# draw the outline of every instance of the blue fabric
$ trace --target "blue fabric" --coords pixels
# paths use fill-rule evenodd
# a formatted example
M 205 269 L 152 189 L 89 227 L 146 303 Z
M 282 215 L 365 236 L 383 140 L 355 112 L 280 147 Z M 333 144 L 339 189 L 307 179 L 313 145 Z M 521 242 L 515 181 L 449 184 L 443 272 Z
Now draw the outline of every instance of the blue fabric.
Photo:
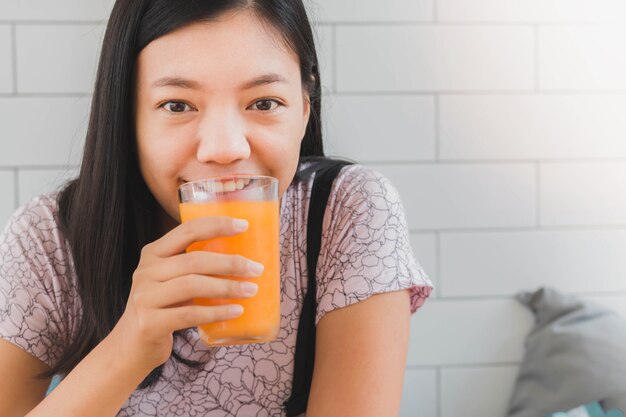
M 48 388 L 48 390 L 46 394 L 46 396 L 50 394 L 55 387 L 59 384 L 61 380 L 59 376 L 57 375 L 55 375 L 52 380 Z
M 569 417 L 573 416 L 582 417 L 626 417 L 622 411 L 615 409 L 610 410 L 605 412 L 602 406 L 598 402 L 594 402 L 588 404 L 566 412 L 560 412 L 549 415 L 543 417 Z

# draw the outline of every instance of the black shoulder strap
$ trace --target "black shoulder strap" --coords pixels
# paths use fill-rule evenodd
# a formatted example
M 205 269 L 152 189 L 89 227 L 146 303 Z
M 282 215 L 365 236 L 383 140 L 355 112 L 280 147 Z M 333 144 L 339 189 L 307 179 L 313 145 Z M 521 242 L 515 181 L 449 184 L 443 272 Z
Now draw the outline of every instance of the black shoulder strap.
M 312 379 L 314 365 L 316 336 L 315 320 L 317 307 L 316 300 L 316 270 L 321 244 L 323 219 L 333 182 L 341 170 L 348 163 L 338 162 L 337 164 L 321 170 L 316 173 L 312 187 L 307 224 L 307 263 L 308 277 L 307 292 L 304 299 L 303 306 L 299 321 L 294 362 L 294 373 L 291 396 L 284 404 L 288 417 L 295 417 L 306 411 Z

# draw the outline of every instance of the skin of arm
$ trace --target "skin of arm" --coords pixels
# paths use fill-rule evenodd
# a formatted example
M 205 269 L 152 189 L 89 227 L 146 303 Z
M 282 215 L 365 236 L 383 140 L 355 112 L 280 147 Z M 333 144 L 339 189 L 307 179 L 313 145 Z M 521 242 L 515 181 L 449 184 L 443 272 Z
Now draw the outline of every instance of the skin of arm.
M 49 396 L 42 400 L 47 386 L 45 381 L 34 386 L 32 382 L 37 374 L 48 369 L 44 364 L 7 342 L 0 344 L 0 375 L 6 375 L 0 382 L 0 400 L 4 400 L 5 389 L 14 396 L 0 403 L 0 416 L 22 415 L 37 404 L 27 417 L 112 417 L 116 415 L 132 393 L 152 369 L 168 360 L 171 354 L 175 330 L 236 317 L 241 314 L 241 310 L 231 311 L 229 305 L 215 306 L 197 306 L 190 303 L 194 296 L 209 298 L 242 298 L 254 295 L 245 292 L 240 282 L 228 279 L 212 278 L 204 275 L 220 275 L 246 277 L 259 276 L 251 268 L 250 261 L 242 257 L 204 252 L 182 253 L 191 243 L 216 237 L 234 235 L 248 227 L 237 229 L 237 223 L 230 218 L 213 216 L 193 220 L 177 227 L 158 240 L 145 246 L 138 266 L 133 275 L 133 283 L 125 311 L 113 329 L 62 381 Z
M 49 396 L 44 399 L 27 417 L 77 417 L 81 416 L 106 417 L 111 417 L 115 416 L 149 371 L 138 367 L 115 347 L 120 345 L 114 341 L 115 335 L 112 333 L 106 338 L 77 365 L 62 381 Z
M 410 298 L 407 290 L 375 295 L 361 302 L 328 313 L 318 322 L 317 331 L 315 365 L 310 396 L 306 416 L 311 417 L 389 417 L 398 415 L 402 393 L 410 326 Z
M 327 313 L 320 321 L 317 328 L 316 363 L 307 413 L 308 417 L 348 417 L 352 416 L 369 417 L 398 416 L 408 344 L 410 316 L 408 290 L 389 293 L 376 295 L 359 303 Z M 137 361 L 129 360 L 119 353 L 120 342 L 115 340 L 118 335 L 113 331 L 74 369 L 48 397 L 43 399 L 50 380 L 36 380 L 35 375 L 47 369 L 47 365 L 9 342 L 0 340 L 0 370 L 2 415 L 8 417 L 23 416 L 30 410 L 28 417 L 83 416 L 114 416 L 150 370 L 136 367 Z M 77 401 L 67 401 L 72 397 Z
M 110 341 L 105 340 L 83 360 L 61 383 L 49 396 L 45 397 L 51 379 L 37 379 L 36 375 L 49 369 L 45 363 L 18 347 L 5 340 L 0 340 L 0 414 L 4 417 L 30 417 L 45 416 L 49 417 L 64 416 L 115 416 L 123 404 L 143 378 L 144 373 L 122 362 L 122 355 L 110 350 L 106 346 Z
M 51 378 L 45 380 L 36 379 L 36 375 L 49 369 L 46 364 L 10 342 L 0 338 L 0 415 L 7 417 L 22 417 L 38 404 L 44 397 Z

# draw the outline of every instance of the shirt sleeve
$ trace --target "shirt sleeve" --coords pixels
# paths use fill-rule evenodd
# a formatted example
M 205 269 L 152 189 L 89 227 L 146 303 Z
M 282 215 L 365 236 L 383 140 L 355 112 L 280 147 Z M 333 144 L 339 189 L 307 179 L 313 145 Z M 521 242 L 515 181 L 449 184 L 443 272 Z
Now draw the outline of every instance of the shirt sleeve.
M 383 175 L 366 167 L 355 165 L 344 168 L 334 183 L 324 221 L 320 257 L 317 268 L 317 297 L 318 305 L 316 323 L 329 311 L 348 306 L 376 294 L 408 289 L 411 296 L 411 313 L 415 312 L 431 293 L 433 286 L 427 275 L 415 259 L 411 248 L 404 209 L 397 191 Z
M 16 345 L 52 367 L 56 364 L 62 353 L 62 348 L 70 338 L 70 329 L 76 324 L 76 315 L 74 309 L 76 302 L 76 293 L 73 286 L 68 285 L 69 267 L 64 244 L 50 204 L 50 199 L 36 198 L 15 213 L 0 236 L 0 337 Z

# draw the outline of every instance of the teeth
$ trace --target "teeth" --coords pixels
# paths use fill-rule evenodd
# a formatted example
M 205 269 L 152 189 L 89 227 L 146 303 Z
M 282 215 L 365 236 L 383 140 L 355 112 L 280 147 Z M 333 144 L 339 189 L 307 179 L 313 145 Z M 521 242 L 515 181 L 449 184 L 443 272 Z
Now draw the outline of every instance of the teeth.
M 235 180 L 230 180 L 219 184 L 224 188 L 222 188 L 223 192 L 232 192 L 237 190 L 241 190 L 245 187 L 246 183 L 246 180 L 242 179 L 239 179 Z M 249 184 L 249 179 L 248 182 Z
M 220 193 L 227 192 L 231 192 L 244 189 L 247 185 L 251 183 L 251 179 L 240 178 L 235 180 L 230 180 L 222 182 L 213 182 L 211 192 Z
M 223 184 L 223 191 L 226 192 L 231 192 L 236 190 L 236 186 L 235 181 L 228 181 L 224 183 Z
M 213 182 L 214 190 L 212 191 L 219 193 L 223 192 L 224 190 L 224 186 L 223 184 L 219 182 L 215 182 L 214 184 Z

